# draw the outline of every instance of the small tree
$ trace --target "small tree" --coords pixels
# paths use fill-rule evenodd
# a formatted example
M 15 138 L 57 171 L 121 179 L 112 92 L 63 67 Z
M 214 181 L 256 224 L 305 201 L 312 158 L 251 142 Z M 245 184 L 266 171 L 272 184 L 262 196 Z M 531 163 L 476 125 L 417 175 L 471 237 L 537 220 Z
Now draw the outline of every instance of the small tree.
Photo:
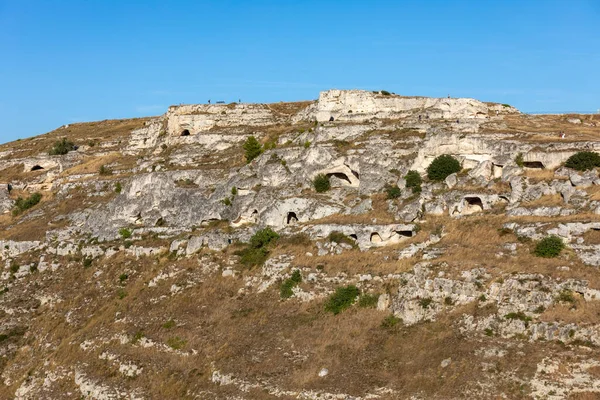
M 314 178 L 313 183 L 315 189 L 318 193 L 322 193 L 327 191 L 330 189 L 331 185 L 328 177 L 324 174 L 319 174 Z
M 441 155 L 434 159 L 432 163 L 428 166 L 427 170 L 427 174 L 429 179 L 435 181 L 442 181 L 451 174 L 459 172 L 461 170 L 461 166 L 458 160 L 453 157 L 449 155 Z
M 75 146 L 73 142 L 70 141 L 65 138 L 62 138 L 64 139 L 55 142 L 53 146 L 49 152 L 49 155 L 64 155 L 68 153 L 70 151 L 75 150 Z
M 561 238 L 555 235 L 551 235 L 543 239 L 539 242 L 537 244 L 534 251 L 534 254 L 539 257 L 550 258 L 557 257 L 565 247 L 564 243 Z
M 385 190 L 387 198 L 388 199 L 395 199 L 401 196 L 401 189 L 396 185 L 385 184 Z
M 421 192 L 421 188 L 422 180 L 421 176 L 417 171 L 411 170 L 405 175 L 406 184 L 407 188 L 411 188 L 413 193 L 419 193 Z
M 243 146 L 245 152 L 245 156 L 248 163 L 249 163 L 263 152 L 261 144 L 258 141 L 254 136 L 248 137 Z
M 579 152 L 575 154 L 568 158 L 565 164 L 566 167 L 581 171 L 589 170 L 596 167 L 600 167 L 600 155 L 595 152 L 589 152 L 585 151 L 583 152 Z

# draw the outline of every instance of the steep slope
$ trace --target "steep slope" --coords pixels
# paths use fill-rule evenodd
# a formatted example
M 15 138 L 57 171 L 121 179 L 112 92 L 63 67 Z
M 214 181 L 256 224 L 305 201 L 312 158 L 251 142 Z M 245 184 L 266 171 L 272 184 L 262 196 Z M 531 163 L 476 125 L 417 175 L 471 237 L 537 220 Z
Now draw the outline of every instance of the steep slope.
M 563 166 L 575 152 L 600 150 L 600 120 L 597 115 L 528 116 L 510 106 L 467 99 L 407 97 L 379 92 L 330 90 L 311 102 L 267 104 L 174 105 L 161 117 L 67 125 L 45 135 L 0 146 L 0 258 L 4 265 L 0 285 L 1 398 L 197 399 L 494 398 L 592 398 L 600 392 L 600 363 L 594 355 L 600 342 L 600 233 L 600 180 L 596 168 L 582 173 Z M 440 155 L 453 155 L 461 170 L 438 182 L 427 179 L 426 169 Z M 546 258 L 532 254 L 538 242 L 554 234 L 567 246 L 558 257 Z M 262 154 L 247 163 L 243 143 L 252 135 L 262 143 Z M 62 138 L 69 151 L 62 155 L 47 154 Z M 317 176 L 329 183 L 330 190 L 317 192 L 313 183 Z M 407 172 L 416 171 L 423 181 L 416 189 Z

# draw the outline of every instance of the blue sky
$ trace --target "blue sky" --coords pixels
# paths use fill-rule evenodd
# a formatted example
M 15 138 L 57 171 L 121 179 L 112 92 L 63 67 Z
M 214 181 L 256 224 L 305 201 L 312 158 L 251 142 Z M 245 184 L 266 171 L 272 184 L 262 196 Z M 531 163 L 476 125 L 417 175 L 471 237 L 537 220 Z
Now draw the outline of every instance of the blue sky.
M 170 104 L 213 101 L 276 102 L 318 98 L 318 92 L 331 88 L 383 89 L 406 95 L 469 97 L 512 104 L 524 111 L 595 111 L 600 108 L 600 0 L 408 1 L 280 1 L 142 1 L 0 0 L 0 142 L 44 133 L 66 123 L 162 114 Z

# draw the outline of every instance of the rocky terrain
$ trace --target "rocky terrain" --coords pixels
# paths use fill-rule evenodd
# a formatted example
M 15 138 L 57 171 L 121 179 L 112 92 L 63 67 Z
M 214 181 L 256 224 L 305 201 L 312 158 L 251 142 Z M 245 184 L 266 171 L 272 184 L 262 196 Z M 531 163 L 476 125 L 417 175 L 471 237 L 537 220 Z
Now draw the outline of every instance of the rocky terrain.
M 600 152 L 600 115 L 526 115 L 511 106 L 468 99 L 408 97 L 382 92 L 329 90 L 313 101 L 295 103 L 190 105 L 171 106 L 162 117 L 69 124 L 44 135 L 0 145 L 0 398 L 31 399 L 542 399 L 594 399 L 600 397 L 600 181 L 597 168 L 579 172 L 564 165 L 577 151 Z M 428 178 L 428 167 L 442 154 L 458 160 L 461 170 L 437 181 Z M 536 246 L 546 237 L 558 237 L 565 247 L 557 257 L 537 257 Z M 254 158 L 246 156 L 249 136 L 257 138 L 261 147 Z M 329 190 L 316 191 L 318 178 L 328 181 Z M 416 171 L 423 181 L 415 186 L 408 171 Z M 336 309 L 342 291 L 350 301 Z

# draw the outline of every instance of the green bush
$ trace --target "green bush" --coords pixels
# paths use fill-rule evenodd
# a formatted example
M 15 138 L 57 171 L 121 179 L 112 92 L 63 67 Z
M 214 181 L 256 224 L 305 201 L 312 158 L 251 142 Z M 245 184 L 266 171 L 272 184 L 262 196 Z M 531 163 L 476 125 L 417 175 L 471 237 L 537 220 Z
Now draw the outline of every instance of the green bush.
M 396 185 L 394 185 L 386 184 L 384 188 L 388 200 L 391 199 L 395 199 L 401 196 L 402 193 L 400 188 Z
M 379 297 L 377 294 L 364 294 L 359 297 L 358 306 L 364 308 L 375 308 L 377 305 Z
M 249 163 L 263 152 L 261 144 L 258 141 L 254 136 L 248 137 L 243 146 L 247 163 Z
M 75 146 L 73 142 L 70 141 L 65 138 L 61 139 L 63 140 L 57 141 L 55 142 L 53 146 L 49 152 L 49 155 L 64 155 L 68 153 L 70 151 L 75 150 Z
M 132 231 L 129 229 L 125 228 L 121 228 L 119 231 L 120 236 L 124 239 L 128 239 L 131 238 L 132 234 Z
M 222 203 L 227 206 L 231 206 L 232 204 L 231 199 L 228 197 L 227 197 L 222 200 Z
M 421 188 L 422 180 L 421 176 L 417 171 L 411 170 L 405 175 L 404 179 L 406 180 L 406 186 L 407 188 L 411 188 L 413 193 L 419 193 L 421 192 Z
M 121 193 L 122 189 L 122 186 L 120 182 L 116 182 L 115 184 L 115 188 L 114 189 L 115 193 Z
M 332 313 L 337 315 L 342 311 L 350 307 L 356 300 L 356 298 L 360 295 L 360 291 L 355 285 L 349 285 L 345 287 L 338 287 L 334 293 L 330 296 L 325 304 L 325 310 Z
M 267 228 L 257 231 L 251 238 L 246 248 L 235 253 L 240 256 L 240 262 L 247 266 L 262 265 L 267 258 L 269 253 L 267 246 L 279 238 L 279 235 L 270 228 Z
M 329 190 L 331 186 L 329 178 L 325 175 L 323 174 L 319 174 L 314 178 L 313 183 L 315 189 L 318 193 L 322 193 L 327 191 Z
M 392 94 L 390 92 L 385 90 L 381 90 L 380 93 L 383 95 L 388 96 Z
M 307 140 L 307 141 L 304 142 L 304 148 L 309 148 L 311 144 L 311 142 Z
M 595 152 L 589 152 L 585 151 L 583 152 L 579 152 L 575 154 L 568 158 L 565 164 L 566 167 L 581 171 L 589 170 L 596 167 L 600 167 L 600 155 Z
M 302 280 L 301 274 L 299 270 L 295 270 L 292 274 L 290 278 L 286 279 L 282 284 L 280 288 L 280 298 L 290 298 L 293 294 L 293 288 L 299 284 Z
M 37 192 L 32 194 L 27 198 L 18 197 L 15 202 L 15 206 L 12 212 L 14 216 L 18 215 L 24 211 L 33 207 L 41 201 L 42 197 L 41 193 Z
M 232 187 L 231 192 L 232 196 L 236 196 L 238 194 L 238 190 L 237 187 L 233 186 L 235 187 Z
M 528 316 L 521 311 L 517 312 L 512 312 L 505 315 L 505 318 L 508 319 L 516 320 L 520 320 L 526 323 L 532 320 L 532 318 Z
M 453 157 L 449 155 L 441 155 L 434 159 L 432 163 L 428 166 L 427 170 L 427 174 L 429 179 L 435 181 L 442 181 L 448 176 L 461 170 L 461 166 L 459 162 Z
M 543 239 L 539 242 L 537 244 L 534 251 L 534 254 L 539 257 L 552 258 L 558 256 L 564 248 L 565 246 L 563 242 L 559 237 L 555 235 L 551 235 Z

